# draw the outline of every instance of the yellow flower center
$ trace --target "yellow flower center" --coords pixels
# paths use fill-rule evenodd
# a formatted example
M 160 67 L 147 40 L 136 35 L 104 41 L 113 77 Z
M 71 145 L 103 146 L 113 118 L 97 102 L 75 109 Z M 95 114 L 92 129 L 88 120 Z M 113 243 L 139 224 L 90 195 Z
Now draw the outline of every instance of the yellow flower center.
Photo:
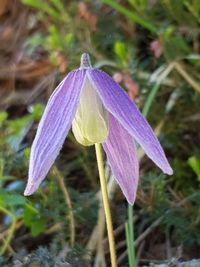
M 92 86 L 87 77 L 86 79 L 81 94 L 80 101 L 75 117 L 72 123 L 72 130 L 76 139 L 79 143 L 83 145 L 88 146 L 92 145 L 96 143 L 101 143 L 105 141 L 108 135 L 108 114 L 103 105 L 96 91 Z

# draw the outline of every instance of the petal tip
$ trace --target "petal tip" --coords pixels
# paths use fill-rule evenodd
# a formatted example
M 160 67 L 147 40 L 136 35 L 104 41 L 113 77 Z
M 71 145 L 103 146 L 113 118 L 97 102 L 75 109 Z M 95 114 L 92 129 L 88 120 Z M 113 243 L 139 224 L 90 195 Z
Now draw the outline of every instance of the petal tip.
M 165 163 L 162 167 L 162 169 L 163 173 L 169 175 L 173 175 L 173 170 L 170 165 L 168 161 L 166 162 Z
M 24 196 L 29 196 L 33 194 L 36 190 L 36 188 L 35 184 L 31 183 L 30 184 L 28 183 L 26 187 L 24 192 Z
M 135 196 L 131 197 L 126 197 L 127 202 L 131 205 L 133 206 L 135 202 Z
M 169 166 L 167 169 L 167 171 L 166 169 L 164 173 L 166 173 L 168 175 L 173 175 L 173 169 Z
M 134 190 L 130 190 L 130 186 L 128 190 L 126 189 L 128 188 L 124 188 L 120 186 L 123 194 L 125 197 L 127 201 L 130 205 L 134 205 L 136 198 L 136 193 L 137 189 L 134 188 Z

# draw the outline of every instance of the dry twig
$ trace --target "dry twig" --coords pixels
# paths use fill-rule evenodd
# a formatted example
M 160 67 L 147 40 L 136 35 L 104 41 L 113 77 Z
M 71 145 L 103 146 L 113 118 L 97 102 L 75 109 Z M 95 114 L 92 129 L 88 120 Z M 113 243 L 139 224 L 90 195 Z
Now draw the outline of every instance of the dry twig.
M 71 200 L 66 186 L 65 185 L 63 176 L 60 173 L 58 169 L 54 166 L 52 171 L 57 178 L 61 191 L 62 190 L 64 197 L 65 202 L 68 209 L 68 213 L 67 220 L 69 220 L 70 232 L 70 242 L 72 247 L 74 246 L 75 240 L 75 227 L 74 216 L 72 206 Z

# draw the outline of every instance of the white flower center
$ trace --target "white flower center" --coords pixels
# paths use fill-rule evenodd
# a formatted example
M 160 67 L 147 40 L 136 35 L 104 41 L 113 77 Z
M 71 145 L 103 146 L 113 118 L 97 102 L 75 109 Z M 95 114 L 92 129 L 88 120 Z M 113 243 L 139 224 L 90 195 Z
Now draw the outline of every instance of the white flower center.
M 92 145 L 96 143 L 101 143 L 105 141 L 108 135 L 108 114 L 103 105 L 96 91 L 92 86 L 90 82 L 86 76 L 83 88 L 81 93 L 80 102 L 74 119 L 72 123 L 72 130 L 76 139 L 79 143 L 83 145 L 88 146 Z

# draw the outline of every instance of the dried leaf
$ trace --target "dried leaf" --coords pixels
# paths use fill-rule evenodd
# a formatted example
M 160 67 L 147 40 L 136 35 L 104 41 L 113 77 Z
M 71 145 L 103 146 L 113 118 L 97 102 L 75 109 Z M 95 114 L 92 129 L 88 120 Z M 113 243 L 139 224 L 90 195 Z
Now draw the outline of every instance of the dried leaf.
M 81 17 L 88 23 L 91 28 L 92 31 L 96 31 L 97 17 L 95 14 L 90 11 L 87 4 L 83 2 L 80 2 L 79 5 L 79 13 L 80 17 Z

